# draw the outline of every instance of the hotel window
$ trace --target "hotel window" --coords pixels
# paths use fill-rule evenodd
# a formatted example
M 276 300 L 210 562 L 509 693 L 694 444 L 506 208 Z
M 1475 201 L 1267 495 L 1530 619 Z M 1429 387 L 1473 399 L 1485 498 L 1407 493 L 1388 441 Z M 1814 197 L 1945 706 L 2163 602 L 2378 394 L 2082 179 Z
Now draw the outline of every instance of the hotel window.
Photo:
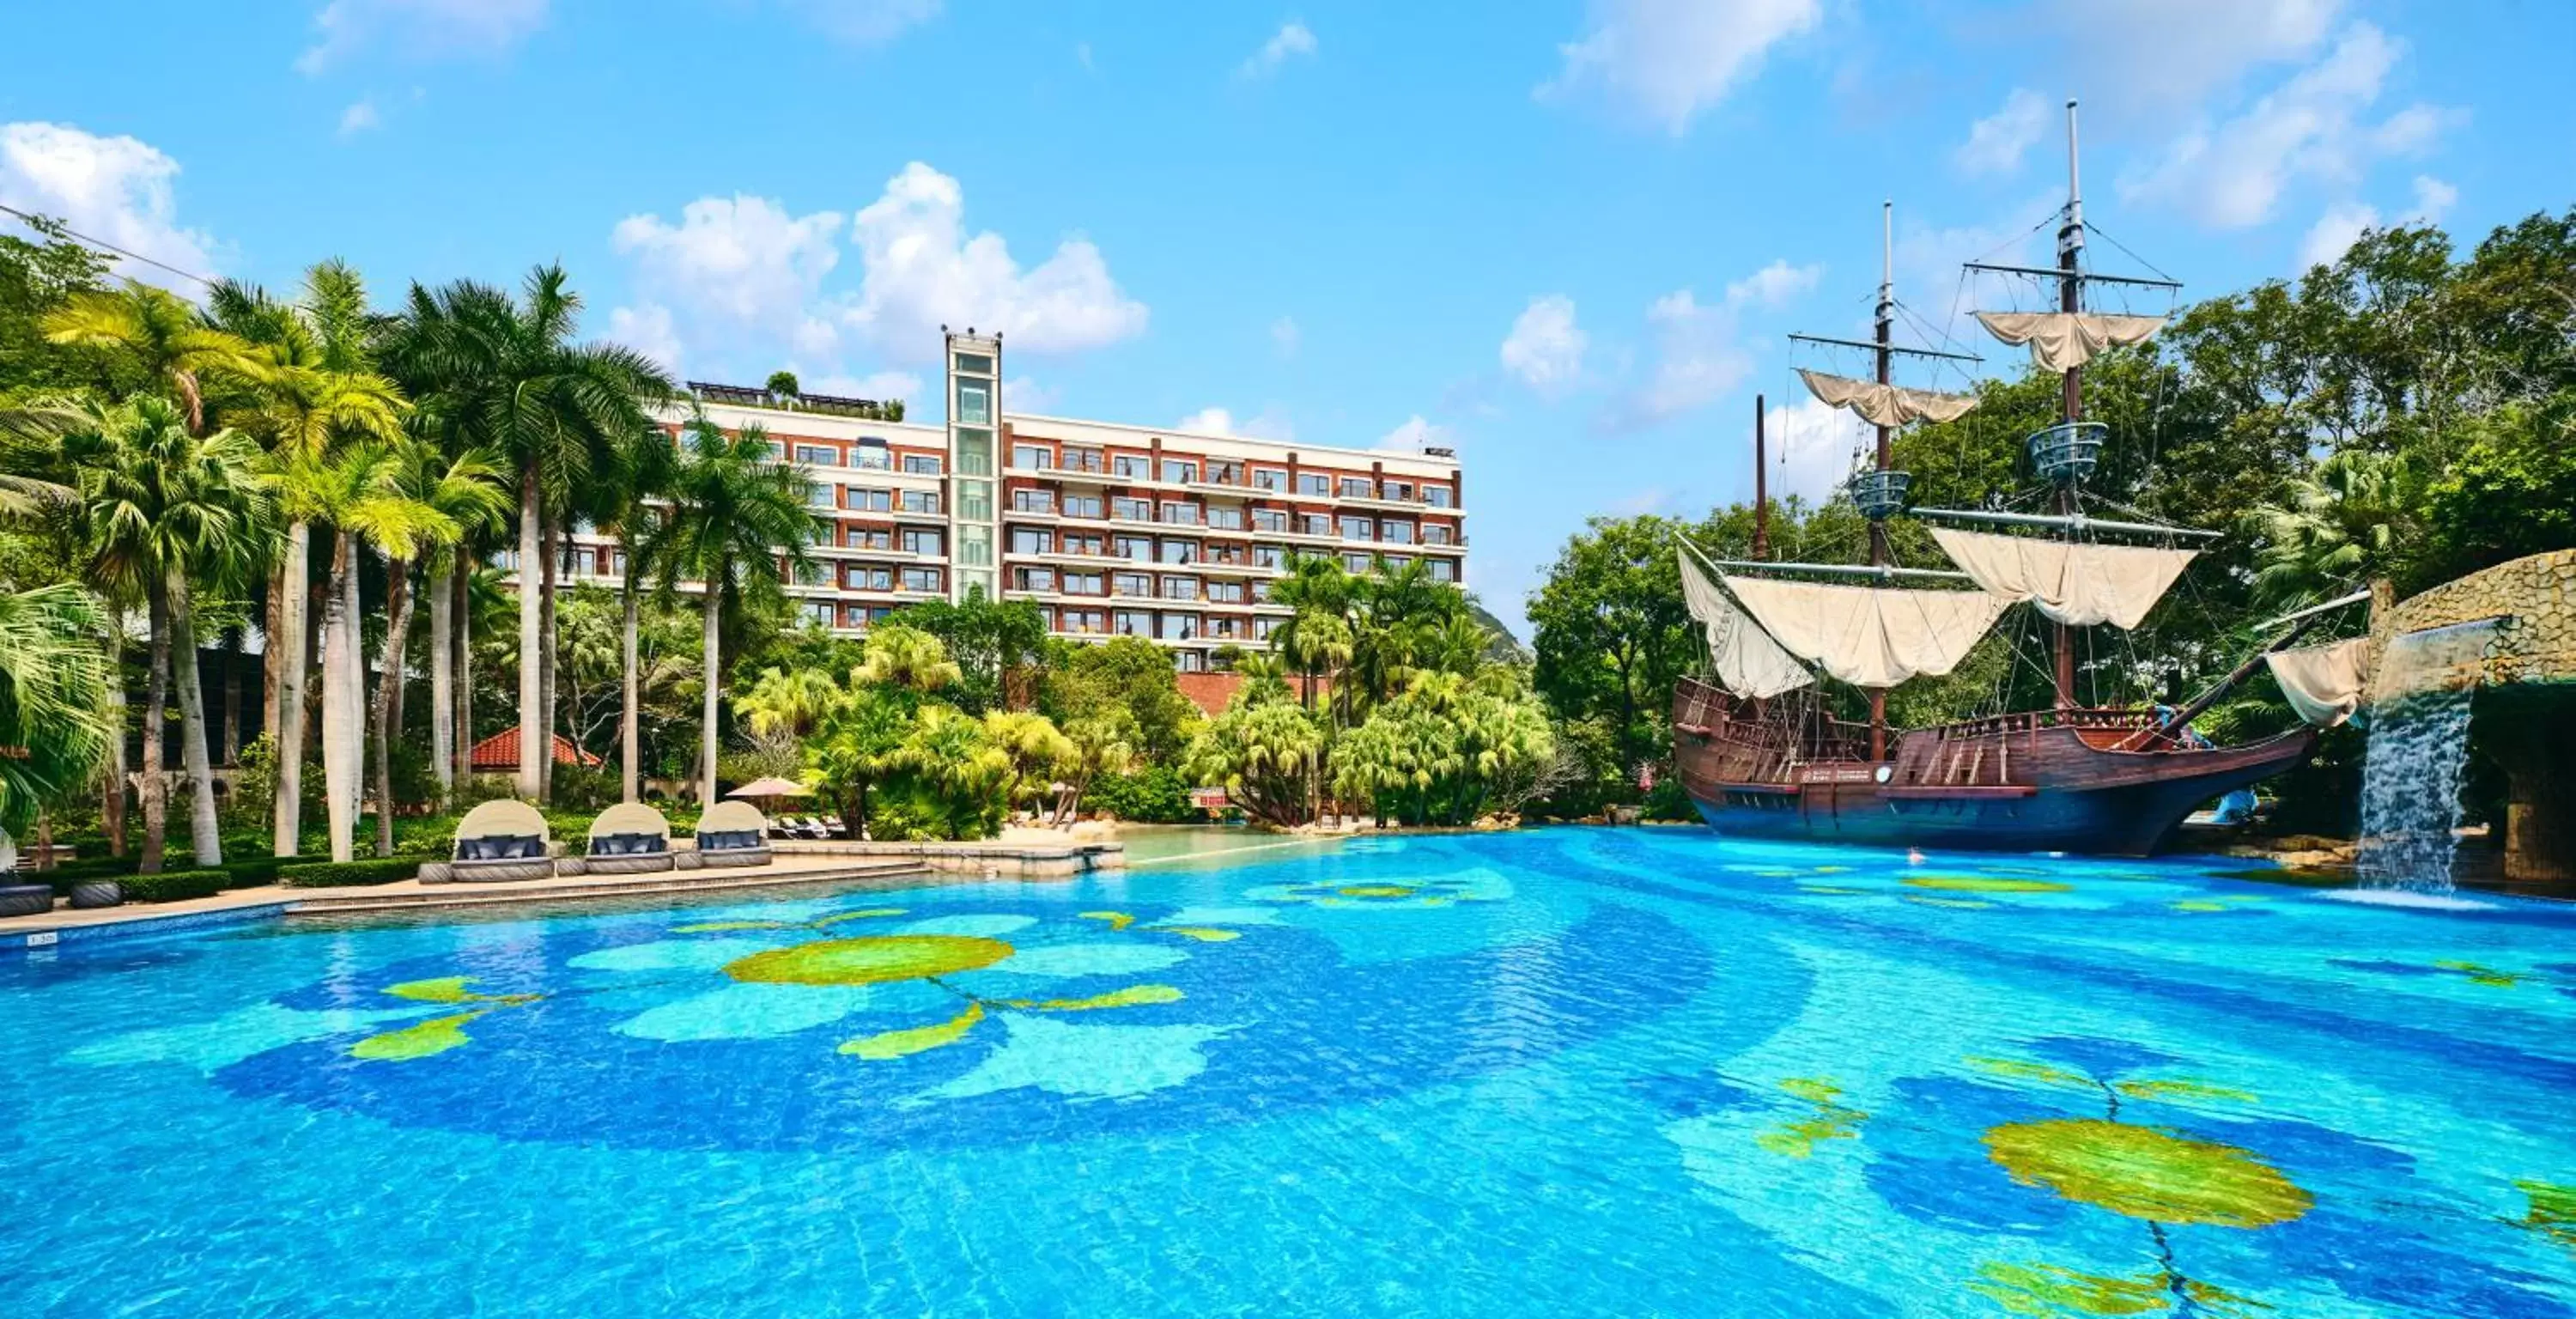
M 828 509 L 834 507 L 835 487 L 824 483 L 811 483 L 807 489 L 807 503 L 812 507 Z
M 984 426 L 992 424 L 991 395 L 991 382 L 960 378 L 957 382 L 956 420 L 962 424 Z
M 937 556 L 943 552 L 944 537 L 942 532 L 931 530 L 907 529 L 901 533 L 900 544 L 903 552 L 922 555 Z
M 882 440 L 863 438 L 852 449 L 851 457 L 852 465 L 865 470 L 890 470 L 892 464 L 890 451 Z
M 908 490 L 902 492 L 901 505 L 902 509 L 907 512 L 936 514 L 941 511 L 939 496 L 936 491 Z
M 1161 594 L 1165 599 L 1184 600 L 1196 600 L 1200 593 L 1200 583 L 1198 578 L 1190 576 L 1170 575 L 1163 577 Z
M 1062 552 L 1068 554 L 1097 556 L 1103 553 L 1103 538 L 1097 534 L 1082 534 L 1068 533 L 1061 536 Z
M 867 625 L 869 612 L 865 606 L 853 604 L 843 606 L 842 617 L 844 626 L 853 629 L 861 629 Z
M 1374 540 L 1374 519 L 1358 515 L 1342 515 L 1338 521 L 1338 532 L 1343 540 Z
M 1284 566 L 1285 552 L 1281 547 L 1270 545 L 1254 545 L 1251 560 L 1255 566 L 1265 568 L 1279 568 Z
M 1218 529 L 1240 530 L 1244 525 L 1243 511 L 1238 507 L 1220 506 L 1207 509 L 1207 525 Z
M 892 535 L 888 529 L 851 527 L 846 530 L 845 545 L 849 548 L 888 550 L 892 548 Z
M 1097 474 L 1103 471 L 1103 455 L 1099 449 L 1068 448 L 1062 449 L 1060 469 L 1065 471 Z
M 1330 494 L 1330 480 L 1326 475 L 1317 473 L 1299 473 L 1297 480 L 1297 489 L 1300 494 L 1323 496 Z
M 1347 553 L 1342 556 L 1344 568 L 1350 573 L 1364 573 L 1370 570 L 1372 563 L 1372 556 L 1360 553 Z
M 1393 501 L 1404 501 L 1412 498 L 1413 488 L 1410 482 L 1389 480 L 1383 484 L 1383 498 Z
M 1431 507 L 1443 508 L 1452 507 L 1453 494 L 1451 488 L 1446 486 L 1426 485 L 1422 488 L 1423 501 Z
M 1243 603 L 1246 598 L 1245 586 L 1242 582 L 1217 580 L 1207 583 L 1206 594 L 1209 600 L 1222 603 Z
M 1103 516 L 1104 501 L 1102 496 L 1095 494 L 1068 494 L 1062 498 L 1063 511 L 1066 516 L 1098 519 Z
M 984 567 L 991 565 L 993 544 L 991 528 L 970 525 L 960 528 L 957 561 L 961 567 Z M 937 553 L 938 540 L 935 533 L 930 533 L 931 553 Z M 989 581 L 990 574 L 977 574 Z
M 1060 574 L 1063 592 L 1069 594 L 1100 595 L 1105 593 L 1104 575 L 1096 570 L 1069 570 Z
M 1458 566 L 1455 560 L 1440 558 L 1427 560 L 1431 579 L 1441 582 L 1453 582 L 1457 580 Z
M 1346 476 L 1339 480 L 1339 494 L 1346 498 L 1367 498 L 1373 494 L 1371 482 L 1367 478 Z
M 1160 542 L 1159 562 L 1166 564 L 1187 564 L 1197 561 L 1200 556 L 1200 545 L 1194 541 L 1166 539 Z
M 1422 543 L 1429 545 L 1452 545 L 1453 530 L 1447 524 L 1423 524 L 1422 531 Z
M 1056 589 L 1056 572 L 1050 567 L 1019 567 L 1014 570 L 1015 588 L 1024 591 L 1053 593 Z
M 961 352 L 954 355 L 955 368 L 957 371 L 990 376 L 994 370 L 994 360 L 990 355 Z
M 844 588 L 854 590 L 892 590 L 893 576 L 891 569 L 877 565 L 853 565 L 845 567 Z
M 1251 483 L 1256 489 L 1273 492 L 1283 492 L 1286 487 L 1286 473 L 1283 469 L 1255 468 L 1251 470 Z
M 1011 466 L 1018 468 L 1043 470 L 1052 468 L 1052 453 L 1046 447 L 1026 444 L 1015 444 L 1011 451 Z
M 1386 542 L 1398 544 L 1409 544 L 1413 542 L 1414 524 L 1407 521 L 1385 520 L 1380 523 L 1381 539 Z
M 1107 627 L 1107 611 L 1095 609 L 1068 609 L 1061 611 L 1061 630 L 1068 632 L 1085 633 L 1103 633 Z
M 1194 502 L 1182 502 L 1166 501 L 1161 504 L 1161 521 L 1168 524 L 1183 525 L 1198 525 L 1201 521 L 1201 506 Z
M 1121 536 L 1113 539 L 1113 557 L 1139 562 L 1149 562 L 1153 557 L 1153 543 L 1152 538 Z
M 1011 553 L 1017 555 L 1040 555 L 1054 552 L 1053 536 L 1050 531 L 1040 528 L 1014 527 L 1010 533 L 1009 547 Z
M 957 512 L 960 519 L 975 522 L 990 521 L 992 513 L 991 483 L 986 480 L 961 478 L 956 482 L 957 496 Z
M 1255 509 L 1252 514 L 1252 521 L 1254 529 L 1262 531 L 1283 532 L 1287 530 L 1289 525 L 1288 515 L 1283 511 L 1275 509 Z
M 942 474 L 944 466 L 942 459 L 938 455 L 922 454 L 906 454 L 902 456 L 901 470 L 908 474 L 936 476 Z
M 826 565 L 809 561 L 804 563 L 792 565 L 791 577 L 794 584 L 802 586 L 823 586 L 828 580 L 828 571 Z
M 1147 574 L 1122 572 L 1113 575 L 1111 586 L 1113 594 L 1124 596 L 1146 596 L 1152 593 L 1151 577 Z
M 1313 536 L 1329 536 L 1333 534 L 1332 518 L 1328 515 L 1319 513 L 1301 513 L 1299 517 L 1299 529 L 1302 534 Z
M 1270 638 L 1277 620 L 1267 617 L 1258 617 L 1253 620 L 1252 635 L 1255 640 L 1267 642 Z
M 807 624 L 827 627 L 832 625 L 835 617 L 835 606 L 827 602 L 806 602 L 802 607 Z
M 1187 641 L 1197 638 L 1200 619 L 1195 614 L 1166 613 L 1161 616 L 1161 624 L 1158 634 L 1161 639 L 1169 641 Z
M 942 591 L 944 581 L 942 570 L 934 567 L 906 567 L 901 574 L 902 590 L 927 593 Z
M 1197 480 L 1198 465 L 1195 461 L 1179 460 L 1166 458 L 1161 461 L 1160 480 L 1169 483 L 1187 484 Z
M 960 474 L 974 476 L 991 476 L 992 434 L 989 430 L 962 428 L 956 432 L 957 469 Z
M 864 489 L 852 487 L 845 490 L 843 507 L 853 510 L 866 511 L 890 511 L 892 504 L 891 492 L 883 489 Z
M 623 577 L 627 570 L 627 555 L 625 551 L 619 550 L 614 552 L 612 561 L 613 565 L 611 570 L 615 575 Z
M 1041 488 L 1022 488 L 1011 491 L 1011 507 L 1014 512 L 1045 514 L 1052 514 L 1055 510 L 1054 495 L 1052 491 Z
M 1205 658 L 1201 653 L 1194 651 L 1184 651 L 1175 655 L 1175 671 L 1197 673 L 1205 670 Z
M 1268 602 L 1271 597 L 1272 582 L 1265 579 L 1254 582 L 1252 586 L 1252 599 L 1257 602 Z
M 822 466 L 840 466 L 840 451 L 835 448 L 816 445 L 798 444 L 795 449 L 795 459 L 799 464 Z
M 784 463 L 788 458 L 788 448 L 784 442 L 773 440 L 769 445 L 771 462 Z
M 1152 501 L 1140 498 L 1116 497 L 1111 500 L 1111 515 L 1114 520 L 1141 522 L 1152 521 Z
M 1149 459 L 1141 455 L 1119 454 L 1111 458 L 1112 475 L 1122 478 L 1139 479 L 1149 479 L 1150 471 Z
M 1150 636 L 1153 631 L 1153 615 L 1150 611 L 1132 610 L 1118 610 L 1111 613 L 1112 631 L 1119 635 Z
M 1239 620 L 1225 617 L 1209 618 L 1207 636 L 1213 640 L 1235 640 L 1241 638 Z
M 1208 464 L 1207 479 L 1209 483 L 1216 484 L 1239 485 L 1243 483 L 1243 470 L 1240 465 L 1229 462 L 1218 462 L 1212 461 Z

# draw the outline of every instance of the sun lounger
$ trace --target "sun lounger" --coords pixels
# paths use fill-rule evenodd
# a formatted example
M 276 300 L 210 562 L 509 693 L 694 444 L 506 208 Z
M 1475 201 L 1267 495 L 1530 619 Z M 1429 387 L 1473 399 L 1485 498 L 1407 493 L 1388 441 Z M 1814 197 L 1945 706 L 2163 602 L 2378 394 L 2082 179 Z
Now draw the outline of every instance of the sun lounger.
M 625 803 L 609 808 L 591 825 L 585 862 L 587 874 L 622 874 L 660 871 L 674 868 L 667 820 L 657 809 L 638 803 Z
M 518 881 L 549 878 L 555 874 L 555 865 L 549 854 L 549 832 L 543 816 L 530 804 L 510 799 L 488 801 L 474 808 L 458 826 L 448 878 L 455 882 Z
M 747 802 L 732 800 L 716 802 L 701 816 L 696 833 L 698 864 L 708 867 L 764 866 L 770 863 L 773 854 L 766 840 L 770 829 L 760 811 Z

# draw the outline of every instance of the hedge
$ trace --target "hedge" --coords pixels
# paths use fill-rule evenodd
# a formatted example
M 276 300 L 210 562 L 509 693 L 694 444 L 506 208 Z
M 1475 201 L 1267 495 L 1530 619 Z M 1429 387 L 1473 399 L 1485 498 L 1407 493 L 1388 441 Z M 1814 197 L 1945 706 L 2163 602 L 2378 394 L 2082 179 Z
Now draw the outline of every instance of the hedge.
M 168 871 L 156 874 L 124 876 L 117 879 L 124 899 L 130 902 L 156 903 L 211 897 L 236 883 L 231 872 L 218 869 L 200 870 Z
M 422 863 L 420 859 L 396 857 L 359 860 L 343 863 L 326 862 L 284 865 L 278 869 L 279 881 L 287 887 L 306 888 L 366 886 L 397 882 L 415 877 Z

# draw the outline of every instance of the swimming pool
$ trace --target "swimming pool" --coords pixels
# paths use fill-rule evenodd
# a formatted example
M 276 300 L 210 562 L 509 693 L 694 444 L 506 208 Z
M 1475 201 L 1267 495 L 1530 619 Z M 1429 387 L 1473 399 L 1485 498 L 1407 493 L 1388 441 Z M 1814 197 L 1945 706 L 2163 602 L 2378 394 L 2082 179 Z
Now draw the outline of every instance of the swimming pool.
M 2576 911 L 2511 900 L 2466 913 L 2384 909 L 2169 862 L 1937 857 L 1721 842 L 1702 830 L 1576 829 L 1393 839 L 1051 884 L 986 884 L 514 919 L 335 927 L 297 923 L 0 960 L 0 1272 L 12 1315 L 508 1316 L 751 1315 L 2571 1315 L 2576 1296 Z

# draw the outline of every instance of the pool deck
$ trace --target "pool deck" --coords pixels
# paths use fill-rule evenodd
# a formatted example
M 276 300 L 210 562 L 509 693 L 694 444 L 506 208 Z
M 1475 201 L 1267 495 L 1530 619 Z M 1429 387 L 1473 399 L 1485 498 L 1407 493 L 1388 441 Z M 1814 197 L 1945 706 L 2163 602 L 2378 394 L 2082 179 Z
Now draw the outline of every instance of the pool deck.
M 407 881 L 351 888 L 247 887 L 200 899 L 74 911 L 59 902 L 50 913 L 0 919 L 0 953 L 280 917 L 442 911 L 547 903 L 613 900 L 822 884 L 913 885 L 936 875 L 963 881 L 1006 878 L 1045 880 L 1124 865 L 1123 850 L 1113 844 L 1019 843 L 854 844 L 786 842 L 774 845 L 774 859 L 764 867 L 676 870 L 644 874 L 556 876 L 550 879 L 475 883 Z

